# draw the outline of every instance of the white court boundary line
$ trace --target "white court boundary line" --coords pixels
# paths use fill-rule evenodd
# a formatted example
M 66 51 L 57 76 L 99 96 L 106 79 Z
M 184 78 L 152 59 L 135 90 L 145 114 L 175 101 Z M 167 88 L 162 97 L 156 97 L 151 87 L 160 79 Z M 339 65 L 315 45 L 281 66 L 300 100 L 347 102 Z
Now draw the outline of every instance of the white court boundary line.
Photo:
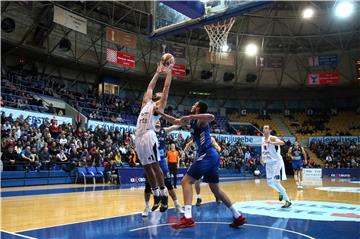
M 269 226 L 253 224 L 245 224 L 241 226 L 257 227 L 271 229 L 283 231 L 295 234 L 311 239 L 315 239 L 315 238 L 305 234 L 290 230 L 279 228 Z M 128 231 L 132 232 L 142 230 L 149 228 L 157 227 L 161 227 L 174 224 L 176 223 L 166 223 L 168 224 L 163 224 L 153 225 L 144 227 L 136 228 Z M 228 222 L 196 222 L 196 224 L 224 224 L 228 225 L 230 223 Z
M 0 231 L 1 231 L 5 233 L 17 236 L 28 239 L 37 239 L 37 238 L 24 235 L 12 232 L 11 232 L 4 230 L 1 229 Z

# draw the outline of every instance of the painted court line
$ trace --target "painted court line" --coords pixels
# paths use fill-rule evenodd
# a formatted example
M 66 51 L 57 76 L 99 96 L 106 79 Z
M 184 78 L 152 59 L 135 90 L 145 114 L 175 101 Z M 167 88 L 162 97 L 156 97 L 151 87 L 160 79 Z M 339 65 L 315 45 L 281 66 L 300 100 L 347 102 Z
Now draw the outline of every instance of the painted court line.
M 305 234 L 290 230 L 279 228 L 268 226 L 253 224 L 245 224 L 242 226 L 257 227 L 270 229 L 283 231 L 288 232 L 294 234 L 301 235 L 299 236 L 305 237 L 311 239 L 315 239 L 315 238 Z M 146 229 L 150 228 L 167 226 L 170 225 L 175 224 L 173 223 L 169 223 L 165 224 L 163 224 L 153 225 L 144 227 L 136 228 L 128 231 L 132 232 Z M 228 222 L 196 222 L 196 224 L 224 224 L 228 225 L 230 223 Z
M 20 234 L 7 231 L 1 229 L 0 231 L 4 232 L 5 233 L 13 235 L 24 238 L 29 239 L 38 239 L 34 237 L 33 237 Z

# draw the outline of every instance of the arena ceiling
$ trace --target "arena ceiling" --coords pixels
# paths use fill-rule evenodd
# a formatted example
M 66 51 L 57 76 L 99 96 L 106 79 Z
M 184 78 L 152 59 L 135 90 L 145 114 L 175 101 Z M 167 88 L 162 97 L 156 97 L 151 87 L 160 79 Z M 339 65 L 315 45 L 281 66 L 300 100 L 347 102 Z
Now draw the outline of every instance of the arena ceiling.
M 274 54 L 278 53 L 295 56 L 299 54 L 320 54 L 331 50 L 343 55 L 351 61 L 360 57 L 360 2 L 355 2 L 356 10 L 351 18 L 345 21 L 335 18 L 333 12 L 336 1 L 309 1 L 305 2 L 293 1 L 279 1 L 272 3 L 260 10 L 237 17 L 236 22 L 229 34 L 228 43 L 233 51 L 241 51 L 244 44 L 249 41 L 255 41 L 260 46 L 263 53 Z M 24 28 L 21 36 L 7 38 L 2 36 L 2 42 L 5 47 L 2 48 L 2 56 L 18 52 L 29 51 L 29 47 L 36 51 L 33 47 L 39 45 L 43 48 L 47 48 L 46 42 L 49 37 L 54 34 L 56 27 L 52 20 L 52 10 L 54 5 L 60 6 L 65 9 L 84 17 L 95 24 L 113 27 L 138 34 L 146 38 L 148 31 L 148 23 L 150 11 L 150 2 L 146 1 L 65 1 L 52 1 L 32 2 L 30 11 L 23 2 L 7 1 L 1 1 L 2 18 L 6 17 L 7 13 L 19 11 L 28 16 L 29 22 Z M 184 33 L 160 39 L 203 48 L 207 48 L 209 43 L 208 37 L 205 31 L 200 28 Z M 286 84 L 292 77 L 274 83 L 285 88 L 295 88 L 304 86 L 304 81 L 293 79 L 296 85 Z M 307 20 L 301 19 L 301 11 L 308 6 L 312 6 L 316 12 L 314 18 Z M 93 24 L 89 26 L 94 35 L 89 46 L 90 50 L 103 35 Z M 225 85 L 224 88 L 237 89 L 251 87 L 237 79 L 233 85 Z M 100 72 L 115 73 L 113 69 L 106 69 L 100 61 L 96 68 L 92 68 L 98 75 Z M 71 31 L 63 31 L 57 39 L 65 38 L 72 34 Z M 53 52 L 58 44 L 54 44 L 47 52 L 48 57 Z M 264 82 L 259 80 L 253 87 L 265 87 Z M 88 65 L 75 57 L 75 61 L 86 68 Z M 347 81 L 358 87 L 358 83 L 353 82 L 350 76 Z M 215 80 L 212 87 L 217 89 Z M 201 84 L 201 81 L 193 84 Z M 187 85 L 182 83 L 178 85 Z

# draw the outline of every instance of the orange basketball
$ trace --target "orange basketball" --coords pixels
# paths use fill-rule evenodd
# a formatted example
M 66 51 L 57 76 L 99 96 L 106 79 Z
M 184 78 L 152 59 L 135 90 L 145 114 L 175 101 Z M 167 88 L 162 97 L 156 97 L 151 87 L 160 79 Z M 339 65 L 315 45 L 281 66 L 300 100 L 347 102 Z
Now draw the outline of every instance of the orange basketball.
M 165 53 L 161 58 L 161 64 L 165 66 L 168 66 L 174 62 L 175 62 L 175 59 L 173 55 L 169 53 Z

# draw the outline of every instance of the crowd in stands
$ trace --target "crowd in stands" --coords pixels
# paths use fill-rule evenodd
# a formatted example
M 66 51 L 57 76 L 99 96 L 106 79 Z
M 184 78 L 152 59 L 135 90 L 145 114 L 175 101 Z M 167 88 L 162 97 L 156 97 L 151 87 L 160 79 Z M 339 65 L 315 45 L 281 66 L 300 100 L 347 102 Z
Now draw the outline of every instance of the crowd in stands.
M 11 115 L 1 114 L 1 145 L 2 159 L 5 170 L 15 170 L 18 165 L 23 165 L 26 170 L 38 170 L 42 169 L 49 170 L 59 167 L 66 171 L 70 171 L 77 166 L 105 166 L 113 160 L 120 166 L 125 162 L 132 166 L 138 165 L 133 145 L 134 137 L 133 133 L 127 132 L 109 132 L 103 129 L 98 128 L 92 131 L 84 130 L 80 128 L 76 129 L 70 124 L 65 124 L 58 125 L 56 120 L 45 120 L 39 124 L 36 122 L 30 122 L 22 116 L 14 120 Z
M 344 143 L 337 141 L 333 141 L 329 143 L 317 142 L 311 142 L 310 148 L 319 158 L 325 162 L 325 168 L 360 168 L 360 145 L 353 142 L 344 142 Z

